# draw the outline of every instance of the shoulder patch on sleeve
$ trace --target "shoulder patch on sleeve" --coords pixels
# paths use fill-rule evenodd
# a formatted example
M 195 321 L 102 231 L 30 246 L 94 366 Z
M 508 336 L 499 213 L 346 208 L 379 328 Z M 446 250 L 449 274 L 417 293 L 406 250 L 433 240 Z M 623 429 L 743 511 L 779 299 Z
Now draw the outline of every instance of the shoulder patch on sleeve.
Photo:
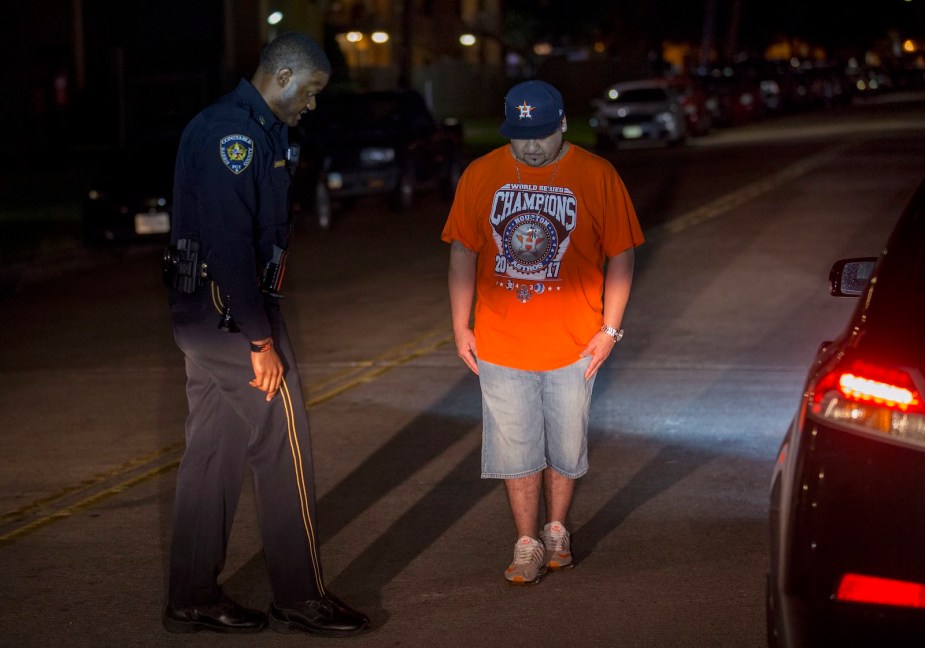
M 252 139 L 242 134 L 233 134 L 223 137 L 220 141 L 220 156 L 222 161 L 229 170 L 236 174 L 240 174 L 251 164 L 254 154 L 254 144 Z

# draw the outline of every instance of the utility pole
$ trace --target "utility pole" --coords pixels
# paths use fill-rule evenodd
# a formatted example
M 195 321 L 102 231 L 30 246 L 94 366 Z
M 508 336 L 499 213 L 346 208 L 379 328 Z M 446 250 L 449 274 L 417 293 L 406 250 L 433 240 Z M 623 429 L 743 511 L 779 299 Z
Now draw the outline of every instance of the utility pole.
M 704 69 L 708 67 L 711 61 L 714 49 L 715 35 L 715 20 L 717 0 L 706 0 L 704 12 L 704 19 L 699 60 L 699 66 Z
M 398 55 L 398 87 L 403 88 L 410 88 L 412 84 L 413 46 L 414 0 L 401 0 L 397 5 L 401 13 L 398 23 L 400 24 L 401 36 Z
M 73 0 L 72 6 L 73 16 L 73 47 L 75 84 L 77 89 L 81 91 L 85 89 L 86 81 L 85 36 L 84 23 L 84 13 L 82 0 Z
M 732 0 L 732 4 L 730 12 L 729 25 L 724 53 L 727 60 L 731 60 L 738 52 L 738 36 L 741 19 L 742 5 L 741 0 Z

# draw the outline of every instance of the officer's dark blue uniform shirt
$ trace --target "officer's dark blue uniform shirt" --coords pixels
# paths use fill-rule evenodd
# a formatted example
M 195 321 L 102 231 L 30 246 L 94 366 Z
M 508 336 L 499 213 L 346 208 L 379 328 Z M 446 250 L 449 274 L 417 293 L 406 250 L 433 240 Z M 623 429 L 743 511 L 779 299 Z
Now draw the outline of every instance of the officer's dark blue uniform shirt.
M 242 79 L 235 90 L 198 114 L 186 127 L 180 142 L 175 172 L 174 189 L 173 240 L 195 236 L 201 243 L 200 258 L 207 264 L 209 276 L 219 287 L 222 301 L 247 339 L 260 340 L 271 336 L 265 309 L 267 297 L 259 289 L 260 272 L 272 258 L 274 244 L 283 249 L 288 247 L 290 232 L 288 197 L 290 175 L 287 168 L 288 127 L 276 118 L 258 91 L 250 82 Z

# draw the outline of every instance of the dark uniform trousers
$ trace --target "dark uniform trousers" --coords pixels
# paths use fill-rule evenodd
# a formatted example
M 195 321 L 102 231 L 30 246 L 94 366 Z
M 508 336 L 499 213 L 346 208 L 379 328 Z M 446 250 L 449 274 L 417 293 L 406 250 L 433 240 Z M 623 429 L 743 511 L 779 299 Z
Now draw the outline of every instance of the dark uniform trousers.
M 222 594 L 216 581 L 224 566 L 228 541 L 247 465 L 253 474 L 257 510 L 264 554 L 275 601 L 282 604 L 321 597 L 324 591 L 315 524 L 315 503 L 309 425 L 300 378 L 286 326 L 274 299 L 269 301 L 267 310 L 275 347 L 286 369 L 279 393 L 268 403 L 266 394 L 248 385 L 253 373 L 248 340 L 241 334 L 218 329 L 219 311 L 208 294 L 218 295 L 216 285 L 201 287 L 202 303 L 187 303 L 172 308 L 174 336 L 185 356 L 189 413 L 186 425 L 186 450 L 179 468 L 169 574 L 169 597 L 172 605 L 182 607 L 215 603 Z

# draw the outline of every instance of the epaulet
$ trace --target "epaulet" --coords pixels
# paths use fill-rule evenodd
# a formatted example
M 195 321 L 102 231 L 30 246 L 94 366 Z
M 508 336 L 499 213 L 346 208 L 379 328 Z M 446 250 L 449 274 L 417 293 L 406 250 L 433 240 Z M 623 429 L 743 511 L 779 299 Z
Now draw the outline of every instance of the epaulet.
M 266 129 L 266 118 L 255 110 L 253 106 L 244 99 L 239 96 L 235 102 L 246 109 L 249 121 L 257 122 L 260 126 Z

